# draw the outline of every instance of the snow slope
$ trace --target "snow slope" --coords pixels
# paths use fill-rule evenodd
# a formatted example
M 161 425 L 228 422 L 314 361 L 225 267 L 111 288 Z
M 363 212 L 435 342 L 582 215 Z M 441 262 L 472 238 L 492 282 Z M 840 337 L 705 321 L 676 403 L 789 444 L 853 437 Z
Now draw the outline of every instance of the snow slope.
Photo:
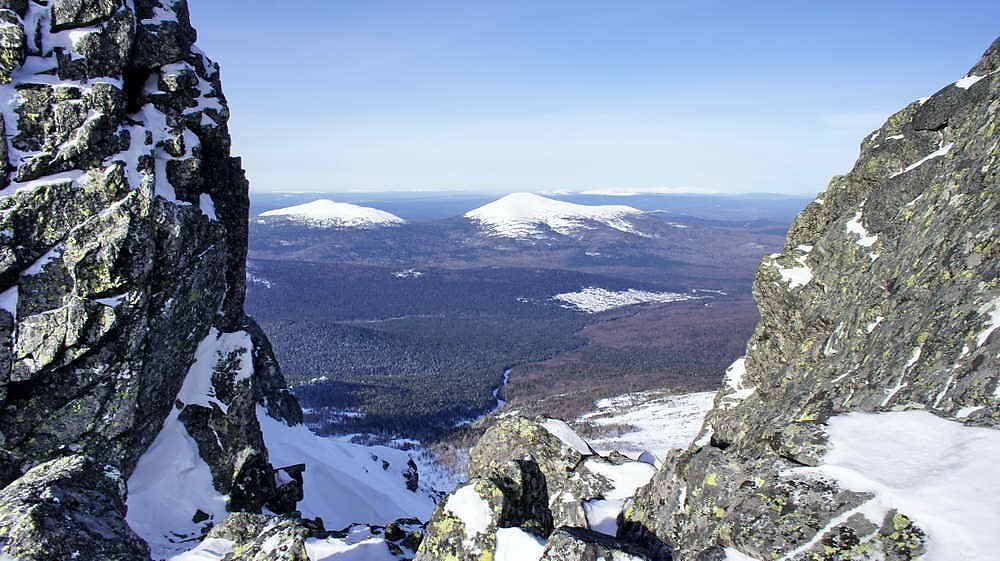
M 359 228 L 364 229 L 400 225 L 407 222 L 401 218 L 388 212 L 373 208 L 346 203 L 341 203 L 326 199 L 320 199 L 308 203 L 264 212 L 259 215 L 264 223 L 273 220 L 279 220 L 302 224 L 313 227 L 330 228 Z
M 193 364 L 186 375 L 175 401 L 182 405 L 170 412 L 160 432 L 140 459 L 128 482 L 127 522 L 136 533 L 150 544 L 154 559 L 175 559 L 190 560 L 211 559 L 212 552 L 226 549 L 224 544 L 216 542 L 201 545 L 197 551 L 190 551 L 204 531 L 227 516 L 227 497 L 215 490 L 210 469 L 179 416 L 184 405 L 219 406 L 224 412 L 228 406 L 217 398 L 212 375 L 220 360 L 242 350 L 236 370 L 236 382 L 252 376 L 252 343 L 247 332 L 221 333 L 213 328 L 198 346 Z M 275 467 L 306 464 L 303 478 L 305 498 L 297 505 L 306 518 L 322 517 L 328 527 L 341 528 L 357 523 L 383 525 L 398 518 L 414 516 L 427 520 L 435 507 L 433 496 L 422 488 L 412 491 L 406 489 L 410 458 L 406 452 L 384 447 L 361 446 L 318 436 L 303 425 L 290 426 L 268 415 L 265 407 L 257 405 L 257 416 L 271 463 Z M 191 516 L 197 509 L 206 513 L 209 519 L 195 523 Z M 365 545 L 364 551 L 374 548 L 380 555 L 385 545 Z
M 881 413 L 851 413 L 830 418 L 828 429 L 830 448 L 820 466 L 812 468 L 797 468 L 791 471 L 835 479 L 843 486 L 854 491 L 871 493 L 875 496 L 856 509 L 836 518 L 837 523 L 858 512 L 878 525 L 893 508 L 912 518 L 916 524 L 928 533 L 927 550 L 923 559 L 930 561 L 984 561 L 995 558 L 996 548 L 995 530 L 1000 528 L 1000 480 L 996 476 L 996 467 L 1000 462 L 1000 431 L 966 425 L 939 417 L 925 410 Z M 815 540 L 821 539 L 826 532 L 817 532 Z M 793 551 L 784 558 L 795 557 Z
M 258 418 L 272 464 L 276 467 L 304 463 L 304 499 L 298 503 L 298 508 L 306 518 L 322 517 L 327 527 L 338 528 L 358 523 L 383 525 L 395 519 L 414 516 L 428 520 L 435 506 L 433 499 L 421 489 L 409 491 L 403 474 L 410 459 L 405 452 L 386 447 L 356 445 L 318 436 L 303 425 L 290 426 L 269 416 L 263 407 L 258 406 Z
M 596 435 L 589 438 L 588 443 L 601 453 L 608 453 L 615 450 L 638 459 L 646 450 L 661 459 L 670 449 L 685 449 L 698 434 L 706 414 L 712 408 L 715 392 L 704 392 L 673 395 L 658 390 L 625 394 L 595 401 L 596 410 L 581 416 L 576 422 L 596 428 Z
M 488 204 L 468 212 L 464 216 L 492 235 L 511 238 L 528 238 L 541 235 L 546 228 L 563 235 L 568 235 L 581 230 L 593 228 L 592 223 L 599 223 L 622 232 L 637 233 L 627 217 L 642 214 L 640 210 L 629 206 L 619 205 L 584 205 L 554 200 L 536 194 L 523 192 L 508 195 Z
M 168 415 L 160 432 L 140 459 L 128 481 L 127 520 L 130 527 L 150 545 L 154 559 L 161 559 L 191 548 L 190 539 L 200 536 L 208 524 L 218 523 L 227 516 L 226 504 L 227 498 L 215 490 L 209 466 L 201 456 L 197 444 L 179 419 L 181 408 L 175 407 Z M 215 396 L 211 378 L 219 357 L 241 346 L 250 337 L 244 332 L 220 334 L 214 327 L 198 345 L 195 361 L 189 370 L 175 400 L 182 404 L 217 405 L 225 407 Z M 248 375 L 253 359 L 245 355 L 241 357 L 240 376 Z M 197 509 L 209 515 L 205 523 L 195 523 L 191 516 Z

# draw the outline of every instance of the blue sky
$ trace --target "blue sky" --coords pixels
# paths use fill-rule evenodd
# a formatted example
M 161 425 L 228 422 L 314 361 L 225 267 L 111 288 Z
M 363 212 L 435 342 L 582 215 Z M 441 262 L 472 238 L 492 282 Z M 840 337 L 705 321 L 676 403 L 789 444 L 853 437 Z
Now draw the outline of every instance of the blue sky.
M 833 174 L 846 172 L 856 157 L 861 137 L 909 102 L 963 76 L 1000 31 L 1000 1 L 871 2 L 564 1 L 560 0 L 454 1 L 301 0 L 278 3 L 260 0 L 190 0 L 193 21 L 200 33 L 199 45 L 223 66 L 223 81 L 233 114 L 231 122 L 235 151 L 243 157 L 254 191 L 431 189 L 488 191 L 676 188 L 695 191 L 817 193 Z

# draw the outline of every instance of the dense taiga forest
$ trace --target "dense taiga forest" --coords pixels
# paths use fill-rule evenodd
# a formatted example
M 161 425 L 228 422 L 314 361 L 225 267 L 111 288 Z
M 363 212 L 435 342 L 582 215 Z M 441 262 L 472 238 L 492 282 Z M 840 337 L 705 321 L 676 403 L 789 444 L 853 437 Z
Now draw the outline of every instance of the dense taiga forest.
M 638 213 L 630 222 L 640 235 L 595 225 L 569 236 L 551 232 L 524 238 L 486 236 L 466 219 L 454 218 L 363 228 L 308 225 L 290 219 L 272 220 L 266 214 L 251 223 L 248 306 L 271 339 L 286 374 L 306 408 L 306 418 L 317 429 L 331 433 L 360 433 L 427 438 L 446 435 L 459 423 L 494 409 L 504 370 L 511 368 L 510 384 L 501 391 L 527 409 L 543 409 L 571 417 L 584 412 L 595 399 L 665 384 L 678 388 L 709 388 L 739 352 L 754 320 L 748 287 L 757 260 L 764 252 L 777 249 L 787 224 L 763 220 L 742 222 Z M 577 309 L 553 297 L 594 286 L 611 293 L 679 294 L 680 302 L 651 302 L 599 311 Z M 618 325 L 641 310 L 649 320 L 642 336 L 607 342 L 594 342 L 584 328 L 601 324 Z M 749 204 L 745 217 L 771 213 L 779 216 L 791 202 L 779 197 Z M 734 257 L 722 266 L 715 260 L 720 252 Z

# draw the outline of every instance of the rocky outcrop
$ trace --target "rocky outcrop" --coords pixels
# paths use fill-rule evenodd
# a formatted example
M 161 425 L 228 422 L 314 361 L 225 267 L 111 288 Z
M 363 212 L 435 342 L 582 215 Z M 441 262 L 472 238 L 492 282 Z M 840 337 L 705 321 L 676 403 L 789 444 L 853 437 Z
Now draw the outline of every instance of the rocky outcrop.
M 288 392 L 265 337 L 243 311 L 249 190 L 238 158 L 231 157 L 227 107 L 218 66 L 197 49 L 185 0 L 25 0 L 0 2 L 0 123 L 5 139 L 0 145 L 0 402 L 0 475 L 2 483 L 0 538 L 4 554 L 23 559 L 148 559 L 148 552 L 124 522 L 125 485 L 150 446 L 176 420 L 193 439 L 228 510 L 289 512 L 302 493 L 300 478 L 275 473 L 258 426 L 258 410 L 291 424 L 302 421 L 298 405 Z M 185 516 L 216 523 L 194 510 Z M 72 495 L 73 501 L 49 500 Z
M 1000 39 L 966 77 L 893 115 L 862 143 L 860 158 L 849 174 L 834 178 L 827 189 L 795 219 L 783 252 L 764 259 L 753 288 L 762 316 L 744 357 L 731 366 L 698 440 L 687 451 L 671 456 L 625 514 L 622 536 L 678 561 L 732 558 L 807 560 L 915 559 L 931 551 L 931 558 L 948 559 L 948 542 L 960 543 L 974 555 L 989 556 L 974 545 L 980 522 L 965 516 L 949 533 L 929 534 L 937 516 L 913 516 L 925 499 L 915 498 L 921 478 L 903 481 L 925 467 L 942 478 L 956 465 L 970 465 L 958 448 L 917 460 L 901 455 L 878 478 L 861 466 L 875 465 L 879 455 L 935 445 L 921 442 L 920 427 L 938 428 L 960 436 L 981 426 L 992 430 L 974 433 L 984 447 L 1000 426 L 1000 320 L 1000 246 L 996 243 L 1000 201 L 1000 135 Z M 865 448 L 850 448 L 850 460 L 829 468 L 833 452 L 847 458 L 846 445 L 833 443 L 835 429 L 852 423 L 865 429 L 851 433 L 854 439 L 886 425 L 905 427 Z M 880 490 L 897 485 L 909 489 L 908 508 Z
M 512 559 L 539 559 L 547 541 L 550 559 L 597 559 L 617 549 L 611 536 L 615 531 L 617 517 L 627 497 L 654 474 L 653 466 L 621 457 L 602 457 L 596 453 L 562 421 L 551 419 L 532 420 L 512 415 L 502 419 L 487 431 L 470 453 L 469 481 L 442 501 L 427 526 L 426 535 L 416 557 L 418 561 L 468 560 L 477 561 L 502 557 Z M 560 553 L 557 544 L 565 543 L 573 546 Z M 605 532 L 601 539 L 591 528 Z

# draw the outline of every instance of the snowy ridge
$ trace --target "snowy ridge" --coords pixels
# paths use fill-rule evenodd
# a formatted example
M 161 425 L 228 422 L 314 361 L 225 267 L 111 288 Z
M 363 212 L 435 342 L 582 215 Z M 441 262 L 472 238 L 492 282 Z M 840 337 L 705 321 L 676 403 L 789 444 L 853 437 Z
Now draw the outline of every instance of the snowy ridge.
M 522 192 L 508 195 L 488 204 L 468 212 L 464 216 L 493 236 L 513 238 L 530 238 L 540 236 L 547 229 L 562 235 L 569 235 L 585 229 L 592 229 L 593 225 L 588 223 L 599 223 L 619 231 L 639 234 L 627 218 L 644 213 L 633 207 L 621 205 L 584 205 L 555 200 L 531 193 Z
M 366 229 L 400 225 L 406 223 L 405 220 L 391 213 L 374 208 L 338 202 L 328 199 L 319 199 L 308 203 L 264 212 L 259 215 L 263 220 L 259 221 L 265 223 L 272 220 L 280 220 L 314 227 L 327 228 L 351 228 Z

